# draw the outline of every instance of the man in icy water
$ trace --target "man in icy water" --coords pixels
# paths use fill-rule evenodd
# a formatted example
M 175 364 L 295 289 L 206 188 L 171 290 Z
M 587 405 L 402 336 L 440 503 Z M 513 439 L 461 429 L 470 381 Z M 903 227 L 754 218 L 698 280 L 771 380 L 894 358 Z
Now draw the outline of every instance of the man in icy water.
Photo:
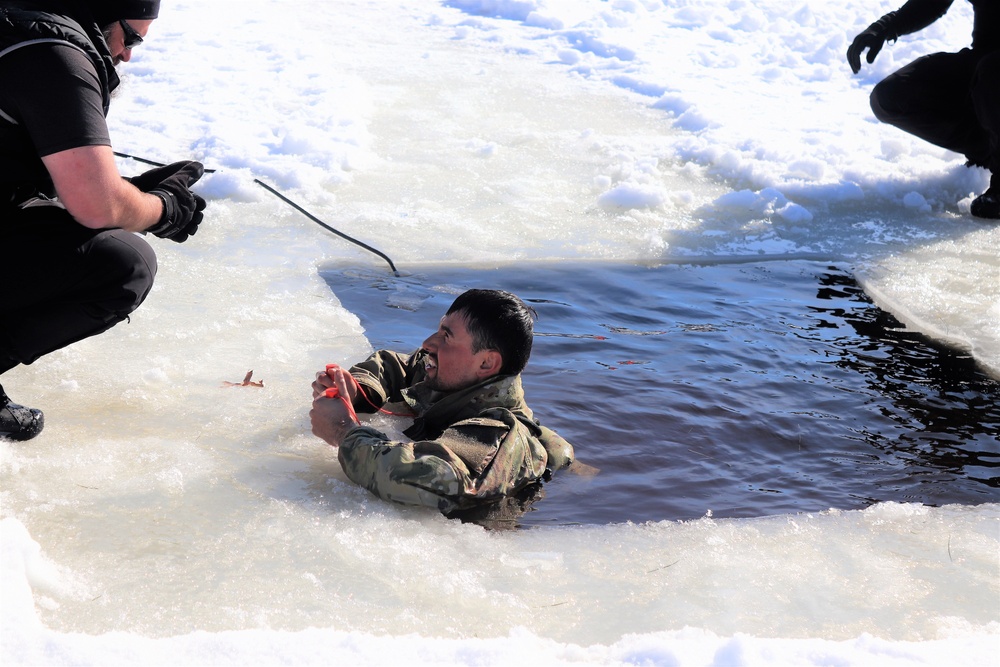
M 130 59 L 158 15 L 159 0 L 5 0 L 0 6 L 0 282 L 5 296 L 0 316 L 0 375 L 20 364 L 31 364 L 41 356 L 111 328 L 139 306 L 151 289 L 157 260 L 149 244 L 132 232 L 147 232 L 179 243 L 196 233 L 206 202 L 189 188 L 204 173 L 201 163 L 185 162 L 154 169 L 131 179 L 122 179 L 115 163 L 106 119 L 112 94 L 119 82 L 115 66 Z M 28 440 L 43 430 L 43 412 L 11 402 L 0 385 L 0 437 Z
M 971 213 L 981 218 L 1000 219 L 1000 3 L 996 0 L 970 0 L 974 10 L 972 46 L 955 53 L 934 53 L 915 60 L 877 84 L 871 95 L 871 106 L 877 118 L 934 144 L 965 155 L 970 166 L 979 166 L 991 170 L 990 187 L 972 202 Z M 867 62 L 872 63 L 885 42 L 924 29 L 945 14 L 954 0 L 910 0 L 897 11 L 888 13 L 856 37 L 846 53 L 854 74 L 860 71 L 862 52 L 867 49 Z
M 568 442 L 535 420 L 524 399 L 520 374 L 527 362 L 532 348 L 534 310 L 513 294 L 504 291 L 472 289 L 458 296 L 440 322 L 438 330 L 424 341 L 420 349 L 409 355 L 382 350 L 346 371 L 332 364 L 313 381 L 312 433 L 339 449 L 339 460 L 348 478 L 386 500 L 432 507 L 446 514 L 499 502 L 546 478 L 551 473 L 573 462 L 573 448 Z M 360 424 L 353 412 L 373 412 L 388 403 L 399 403 L 414 422 L 403 432 L 411 441 L 393 441 L 381 431 Z

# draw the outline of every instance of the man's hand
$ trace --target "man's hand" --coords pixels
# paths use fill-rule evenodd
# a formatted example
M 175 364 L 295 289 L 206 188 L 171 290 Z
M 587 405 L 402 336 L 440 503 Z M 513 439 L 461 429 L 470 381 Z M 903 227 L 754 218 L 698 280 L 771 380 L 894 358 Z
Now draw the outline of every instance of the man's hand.
M 328 371 L 318 373 L 312 385 L 313 393 L 313 405 L 310 415 L 313 434 L 334 446 L 339 446 L 348 431 L 359 424 L 349 405 L 354 399 L 354 383 L 347 380 L 346 371 L 336 366 L 331 366 Z M 338 391 L 336 397 L 326 397 L 326 391 L 332 388 Z
M 880 51 L 886 41 L 885 32 L 879 24 L 875 23 L 863 32 L 857 35 L 847 51 L 847 60 L 854 74 L 860 72 L 861 64 L 860 58 L 863 50 L 868 49 L 868 53 L 866 59 L 869 64 L 873 63 L 877 55 Z
M 158 197 L 163 202 L 163 212 L 159 222 L 147 230 L 157 236 L 169 239 L 179 243 L 194 235 L 203 218 L 203 211 L 206 206 L 205 200 L 189 189 L 204 174 L 204 166 L 198 161 L 183 161 L 150 170 L 130 180 L 138 189 Z
M 864 31 L 855 37 L 847 52 L 847 60 L 852 70 L 856 75 L 860 70 L 861 64 L 860 59 L 861 53 L 868 48 L 867 61 L 871 65 L 887 40 L 896 40 L 900 34 L 912 32 L 927 26 L 946 12 L 952 0 L 930 0 L 919 4 L 919 13 L 916 24 L 904 20 L 905 26 L 900 26 L 900 12 L 889 12 L 873 23 Z M 924 6 L 937 5 L 943 3 L 941 7 L 930 7 L 931 11 L 936 12 L 936 17 L 932 17 L 924 11 Z
M 143 192 L 147 192 L 173 178 L 180 178 L 184 180 L 185 185 L 189 186 L 201 178 L 205 170 L 201 163 L 194 161 L 180 161 L 168 165 L 156 167 L 136 176 L 126 178 L 130 183 Z
M 313 434 L 331 445 L 339 447 L 346 433 L 359 424 L 350 412 L 346 404 L 340 397 L 332 398 L 321 396 L 313 401 L 310 417 Z
M 349 402 L 353 404 L 357 391 L 356 383 L 349 376 L 348 372 L 334 364 L 328 364 L 327 370 L 318 372 L 315 380 L 312 384 L 313 396 L 313 400 L 325 393 L 327 389 L 333 388 L 337 388 L 340 396 L 346 396 Z

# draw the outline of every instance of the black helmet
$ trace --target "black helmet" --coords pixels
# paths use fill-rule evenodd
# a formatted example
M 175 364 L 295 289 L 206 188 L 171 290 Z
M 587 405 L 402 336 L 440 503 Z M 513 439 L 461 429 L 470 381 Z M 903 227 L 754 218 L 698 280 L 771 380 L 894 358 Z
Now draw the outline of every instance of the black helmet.
M 100 26 L 109 25 L 121 19 L 132 20 L 148 20 L 157 18 L 160 0 L 90 0 L 89 4 L 95 19 Z

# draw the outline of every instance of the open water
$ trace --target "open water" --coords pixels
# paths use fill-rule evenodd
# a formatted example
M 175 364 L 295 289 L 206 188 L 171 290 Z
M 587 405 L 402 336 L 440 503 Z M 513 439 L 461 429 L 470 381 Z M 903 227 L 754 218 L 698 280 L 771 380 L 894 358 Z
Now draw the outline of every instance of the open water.
M 374 348 L 416 350 L 458 293 L 472 287 L 503 287 L 521 296 L 538 311 L 534 351 L 524 378 L 527 400 L 539 419 L 575 444 L 578 460 L 599 470 L 587 476 L 562 472 L 551 481 L 517 525 L 598 524 L 717 517 L 749 517 L 830 509 L 859 509 L 881 501 L 972 505 L 1000 500 L 1000 383 L 981 372 L 969 356 L 903 329 L 894 317 L 874 305 L 852 278 L 848 267 L 809 260 L 699 264 L 522 263 L 497 269 L 431 266 L 398 277 L 371 269 L 331 268 L 322 273 L 345 307 L 358 314 Z

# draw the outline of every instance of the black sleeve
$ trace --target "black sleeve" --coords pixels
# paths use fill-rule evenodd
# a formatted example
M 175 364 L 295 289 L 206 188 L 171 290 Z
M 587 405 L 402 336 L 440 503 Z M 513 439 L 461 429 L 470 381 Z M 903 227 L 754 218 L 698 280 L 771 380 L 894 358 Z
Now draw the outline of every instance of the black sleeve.
M 973 49 L 990 52 L 1000 49 L 1000 3 L 995 0 L 972 0 L 974 10 Z
M 82 146 L 111 145 L 110 138 L 104 113 L 103 101 L 99 79 L 92 63 L 84 53 L 69 44 L 47 42 L 20 47 L 0 58 L 0 109 L 24 128 L 39 157 Z
M 927 27 L 943 16 L 948 10 L 954 0 L 909 0 L 898 10 L 890 13 L 883 17 L 880 21 L 885 31 L 885 39 L 894 40 L 903 35 L 914 33 Z

